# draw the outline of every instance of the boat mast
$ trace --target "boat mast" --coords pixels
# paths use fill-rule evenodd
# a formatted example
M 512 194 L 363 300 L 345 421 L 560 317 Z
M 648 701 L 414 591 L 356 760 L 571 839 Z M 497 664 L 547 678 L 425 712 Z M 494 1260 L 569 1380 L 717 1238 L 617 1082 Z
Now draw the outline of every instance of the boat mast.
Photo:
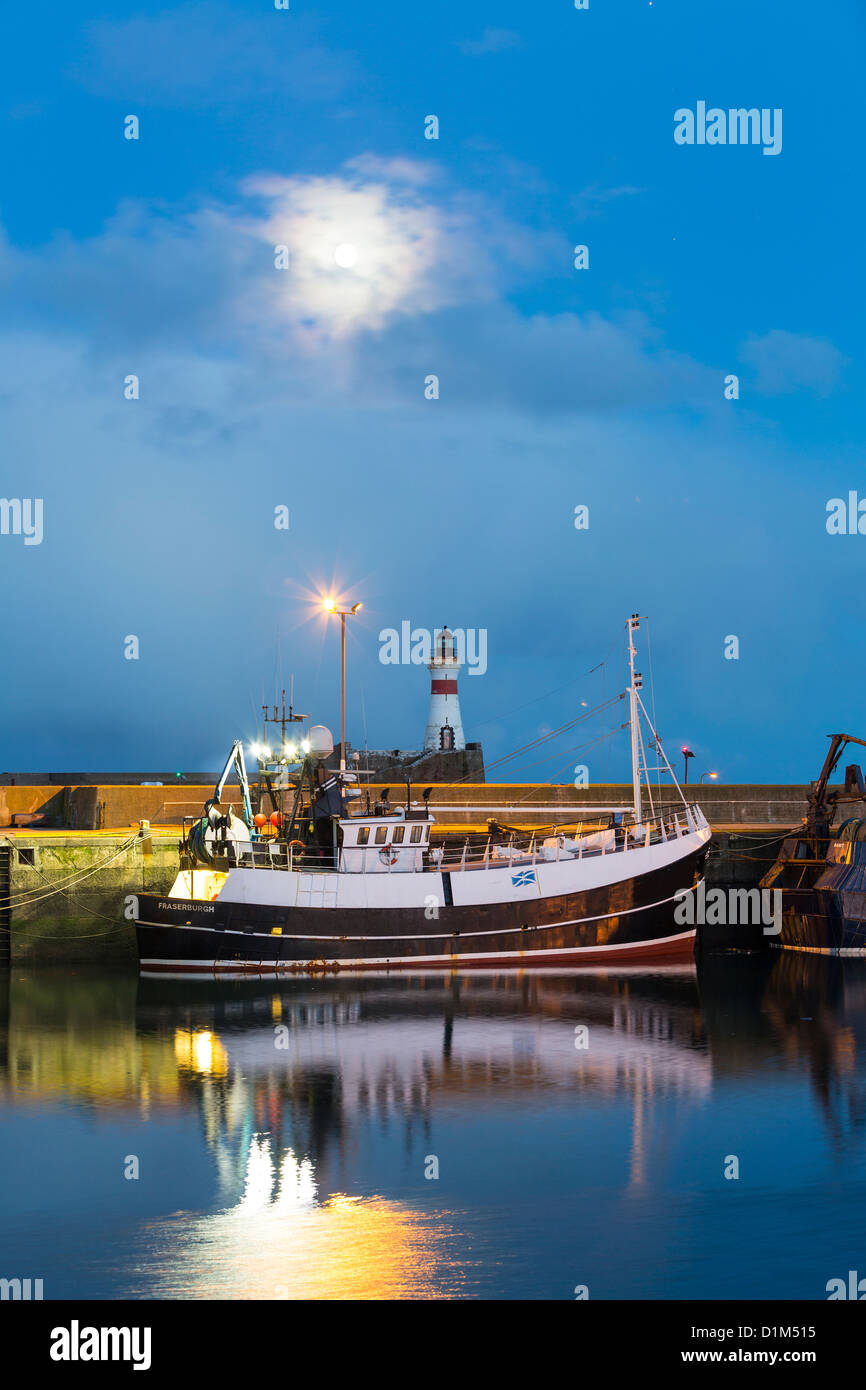
M 640 673 L 636 673 L 634 664 L 636 652 L 634 642 L 634 634 L 639 626 L 639 614 L 634 614 L 627 620 L 629 671 L 630 676 L 629 691 L 631 747 L 635 825 L 641 823 L 641 790 L 640 779 L 638 709 L 638 691 L 641 680 Z

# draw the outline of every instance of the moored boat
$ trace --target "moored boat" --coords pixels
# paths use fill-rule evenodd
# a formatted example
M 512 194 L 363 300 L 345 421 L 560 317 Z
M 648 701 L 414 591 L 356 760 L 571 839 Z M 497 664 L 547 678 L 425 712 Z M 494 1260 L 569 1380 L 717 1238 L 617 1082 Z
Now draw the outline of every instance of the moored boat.
M 334 970 L 453 969 L 690 960 L 696 932 L 677 923 L 676 901 L 701 881 L 711 833 L 702 811 L 684 798 L 641 699 L 641 676 L 634 668 L 637 614 L 627 622 L 629 685 L 620 698 L 628 699 L 634 805 L 609 810 L 605 825 L 598 825 L 598 808 L 585 808 L 593 823 L 544 835 L 491 834 L 483 846 L 450 847 L 431 841 L 437 820 L 430 808 L 431 787 L 419 801 L 393 807 L 387 795 L 362 807 L 358 774 L 327 767 L 334 745 L 323 725 L 310 730 L 309 749 L 292 778 L 292 810 L 275 816 L 277 835 L 266 835 L 253 817 L 242 747 L 236 743 L 205 813 L 184 838 L 177 880 L 167 895 L 142 895 L 137 899 L 136 930 L 141 970 L 189 974 Z M 221 803 L 230 768 L 236 767 L 243 795 L 243 817 Z M 654 795 L 649 774 L 665 770 L 672 780 L 679 801 L 663 805 L 660 784 Z M 665 769 L 647 767 L 643 726 Z
M 781 892 L 781 930 L 777 938 L 769 937 L 771 947 L 842 956 L 866 956 L 866 787 L 860 766 L 854 763 L 845 768 L 843 786 L 830 789 L 829 780 L 849 743 L 866 747 L 866 742 L 848 734 L 833 734 L 821 773 L 811 789 L 802 826 L 783 840 L 775 863 L 761 881 L 761 890 Z

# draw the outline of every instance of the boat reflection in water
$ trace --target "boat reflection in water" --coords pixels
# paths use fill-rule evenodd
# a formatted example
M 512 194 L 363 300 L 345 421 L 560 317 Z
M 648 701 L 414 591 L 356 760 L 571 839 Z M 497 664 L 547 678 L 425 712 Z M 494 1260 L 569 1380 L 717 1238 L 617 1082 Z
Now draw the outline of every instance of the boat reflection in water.
M 7 1146 L 33 1146 L 28 1169 L 0 1198 L 8 1251 L 37 1252 L 55 1296 L 237 1298 L 567 1297 L 583 1276 L 599 1297 L 748 1296 L 778 1267 L 779 1296 L 820 1297 L 842 1229 L 851 1237 L 852 1201 L 864 1176 L 866 963 L 782 953 L 770 957 L 708 956 L 695 967 L 486 975 L 122 981 L 14 973 L 0 1026 L 0 1103 Z M 811 1211 L 800 1199 L 780 1212 L 754 1188 L 763 1152 L 751 1152 L 757 1112 L 771 1185 L 781 1161 L 772 1148 L 778 1124 L 796 1123 L 795 1149 L 825 1178 L 846 1177 L 836 1234 L 826 1205 L 819 1214 L 825 1247 L 814 1276 L 787 1252 Z M 53 1145 L 63 1144 L 87 1248 L 67 1257 L 52 1235 L 51 1203 L 61 1230 L 74 1219 L 30 1134 L 35 1122 L 53 1124 Z M 719 1199 L 721 1155 L 744 1152 L 752 1206 Z M 114 1175 L 121 1155 L 143 1155 L 139 1184 L 105 1180 L 106 1139 Z M 757 1251 L 744 1268 L 742 1242 L 752 1240 Z
M 155 1244 L 167 1253 L 150 1268 L 158 1296 L 220 1297 L 240 1286 L 247 1297 L 357 1297 L 458 1296 L 471 1283 L 458 1232 L 466 1213 L 426 1205 L 436 1194 L 436 1182 L 424 1181 L 437 1113 L 537 1106 L 540 1099 L 628 1098 L 633 1108 L 633 1142 L 629 1162 L 630 1184 L 644 1182 L 644 1135 L 653 1103 L 673 1094 L 701 1099 L 711 1088 L 711 1065 L 702 1044 L 694 968 L 670 966 L 649 977 L 641 973 L 399 978 L 274 982 L 140 980 L 137 1016 L 140 1037 L 161 1031 L 167 1013 L 176 1020 L 172 1043 L 185 1097 L 196 1104 L 220 1179 L 220 1211 L 193 1221 Z M 413 1156 L 415 1207 L 371 1192 L 349 1196 L 358 1149 L 369 1132 L 399 1136 L 400 1168 Z

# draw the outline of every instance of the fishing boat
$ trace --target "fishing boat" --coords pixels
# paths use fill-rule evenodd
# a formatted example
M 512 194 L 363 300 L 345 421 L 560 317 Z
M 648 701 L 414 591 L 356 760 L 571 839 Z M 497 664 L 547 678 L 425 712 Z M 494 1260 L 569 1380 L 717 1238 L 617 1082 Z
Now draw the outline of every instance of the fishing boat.
M 776 861 L 760 883 L 761 890 L 781 892 L 781 930 L 776 938 L 769 937 L 771 947 L 842 956 L 866 956 L 866 786 L 860 765 L 852 763 L 845 768 L 843 785 L 831 788 L 828 782 L 848 745 L 866 746 L 866 741 L 847 734 L 831 734 L 831 742 L 818 780 L 811 785 L 803 826 L 783 839 Z
M 181 842 L 179 872 L 168 894 L 137 896 L 135 921 L 141 971 L 186 974 L 493 968 L 684 961 L 693 956 L 695 931 L 675 908 L 700 883 L 712 833 L 700 808 L 685 799 L 641 698 L 642 677 L 635 669 L 635 638 L 641 619 L 634 614 L 627 622 L 628 687 L 615 698 L 627 701 L 634 795 L 631 806 L 606 808 L 601 826 L 598 807 L 570 808 L 581 819 L 548 835 L 492 829 L 483 846 L 436 844 L 431 788 L 397 806 L 382 792 L 374 805 L 362 794 L 358 773 L 329 767 L 334 742 L 324 725 L 311 728 L 302 757 L 289 775 L 291 809 L 267 818 L 253 813 L 242 743 L 235 742 L 214 794 Z M 225 784 L 234 768 L 242 791 L 242 815 L 224 801 Z M 671 778 L 677 801 L 663 802 L 662 775 Z M 658 753 L 659 765 L 648 767 L 647 750 Z

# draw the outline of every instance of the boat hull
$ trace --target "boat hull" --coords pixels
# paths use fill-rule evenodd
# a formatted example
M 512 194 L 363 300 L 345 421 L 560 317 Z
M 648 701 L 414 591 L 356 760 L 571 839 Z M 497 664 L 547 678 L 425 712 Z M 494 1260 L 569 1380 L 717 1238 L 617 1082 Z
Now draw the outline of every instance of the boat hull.
M 782 928 L 778 941 L 770 943 L 783 949 L 846 956 L 866 956 L 866 844 L 859 842 L 832 841 L 828 850 L 827 865 L 812 885 L 793 888 L 782 887 Z
M 700 879 L 708 848 L 704 843 L 685 856 L 639 876 L 577 892 L 518 901 L 444 906 L 426 915 L 423 909 L 293 907 L 218 901 L 209 903 L 141 895 L 136 929 L 140 965 L 144 972 L 223 974 L 327 970 L 454 969 L 657 961 L 674 962 L 692 959 L 696 930 L 676 922 L 674 896 Z

